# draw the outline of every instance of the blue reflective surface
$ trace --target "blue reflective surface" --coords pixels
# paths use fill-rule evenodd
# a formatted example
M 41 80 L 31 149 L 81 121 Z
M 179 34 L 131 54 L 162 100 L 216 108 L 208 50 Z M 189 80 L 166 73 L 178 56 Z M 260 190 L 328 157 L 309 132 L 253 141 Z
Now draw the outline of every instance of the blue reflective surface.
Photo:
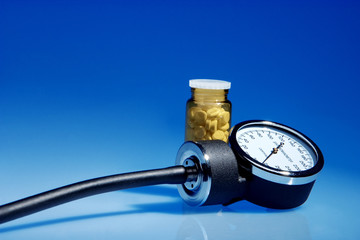
M 109 193 L 76 201 L 0 225 L 0 239 L 112 239 L 116 238 L 137 239 L 151 238 L 166 239 L 359 239 L 360 165 L 358 159 L 360 110 L 359 83 L 360 4 L 355 1 L 304 1 L 300 3 L 256 1 L 82 1 L 2 0 L 0 4 L 0 204 L 81 180 L 118 173 L 173 166 L 177 150 L 183 142 L 185 101 L 191 96 L 187 81 L 192 78 L 212 78 L 232 81 L 229 97 L 233 104 L 232 124 L 255 118 L 276 121 L 299 130 L 312 139 L 321 149 L 325 158 L 325 165 L 306 203 L 298 208 L 289 210 L 271 210 L 242 201 L 229 206 L 213 206 L 194 208 L 184 205 L 178 194 L 175 186 L 162 185 Z

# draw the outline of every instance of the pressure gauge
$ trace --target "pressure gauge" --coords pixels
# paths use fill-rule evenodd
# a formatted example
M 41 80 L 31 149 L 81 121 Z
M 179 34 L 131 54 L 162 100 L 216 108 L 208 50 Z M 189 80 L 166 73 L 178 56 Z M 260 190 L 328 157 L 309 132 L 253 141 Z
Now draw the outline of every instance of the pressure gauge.
M 229 141 L 232 149 L 238 160 L 239 166 L 239 174 L 247 178 L 247 185 L 244 198 L 250 201 L 263 206 L 274 208 L 289 208 L 298 206 L 305 202 L 311 190 L 317 176 L 323 166 L 324 162 L 323 156 L 316 144 L 303 134 L 287 126 L 278 123 L 267 121 L 247 121 L 235 125 L 232 130 Z
M 201 205 L 220 204 L 226 205 L 244 199 L 264 207 L 282 209 L 297 207 L 305 202 L 309 195 L 316 178 L 323 166 L 324 162 L 322 154 L 318 147 L 305 135 L 287 126 L 274 122 L 257 120 L 239 123 L 233 127 L 229 139 L 230 146 L 221 141 L 210 141 L 186 142 L 179 150 L 175 164 L 187 167 L 197 166 L 199 174 L 196 178 L 184 184 L 178 185 L 178 189 L 181 196 L 188 204 L 197 206 Z

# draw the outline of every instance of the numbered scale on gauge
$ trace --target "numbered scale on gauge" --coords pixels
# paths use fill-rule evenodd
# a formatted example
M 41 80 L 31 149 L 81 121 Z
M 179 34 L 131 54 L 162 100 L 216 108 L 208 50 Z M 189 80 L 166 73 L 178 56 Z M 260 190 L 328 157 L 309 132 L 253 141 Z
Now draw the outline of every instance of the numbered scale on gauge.
M 314 151 L 308 147 L 301 139 L 297 138 L 293 135 L 291 136 L 287 133 L 279 129 L 274 130 L 268 127 L 252 126 L 247 128 L 241 129 L 236 133 L 236 138 L 240 146 L 244 151 L 247 154 L 255 160 L 267 166 L 280 170 L 290 171 L 294 172 L 307 170 L 313 167 L 315 162 L 312 160 L 316 158 Z

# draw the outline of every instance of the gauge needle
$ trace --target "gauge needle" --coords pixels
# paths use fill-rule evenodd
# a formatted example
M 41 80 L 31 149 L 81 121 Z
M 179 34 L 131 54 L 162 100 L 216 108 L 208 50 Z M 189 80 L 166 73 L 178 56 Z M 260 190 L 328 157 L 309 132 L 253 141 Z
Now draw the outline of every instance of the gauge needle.
M 262 162 L 265 163 L 270 157 L 271 156 L 274 154 L 278 154 L 277 153 L 281 146 L 282 147 L 284 144 L 284 142 L 282 142 L 275 148 L 273 148 L 273 149 L 269 156 L 267 156 L 265 160 Z

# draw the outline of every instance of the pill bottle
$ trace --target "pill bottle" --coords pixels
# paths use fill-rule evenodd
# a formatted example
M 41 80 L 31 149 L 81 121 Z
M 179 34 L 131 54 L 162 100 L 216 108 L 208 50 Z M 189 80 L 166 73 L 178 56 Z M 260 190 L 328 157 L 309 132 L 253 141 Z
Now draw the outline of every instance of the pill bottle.
M 221 140 L 227 143 L 231 124 L 231 103 L 227 98 L 228 92 L 232 83 L 220 80 L 202 79 L 194 79 L 189 81 L 189 85 L 191 88 L 191 98 L 187 101 L 186 106 L 185 138 L 185 141 L 216 140 Z

